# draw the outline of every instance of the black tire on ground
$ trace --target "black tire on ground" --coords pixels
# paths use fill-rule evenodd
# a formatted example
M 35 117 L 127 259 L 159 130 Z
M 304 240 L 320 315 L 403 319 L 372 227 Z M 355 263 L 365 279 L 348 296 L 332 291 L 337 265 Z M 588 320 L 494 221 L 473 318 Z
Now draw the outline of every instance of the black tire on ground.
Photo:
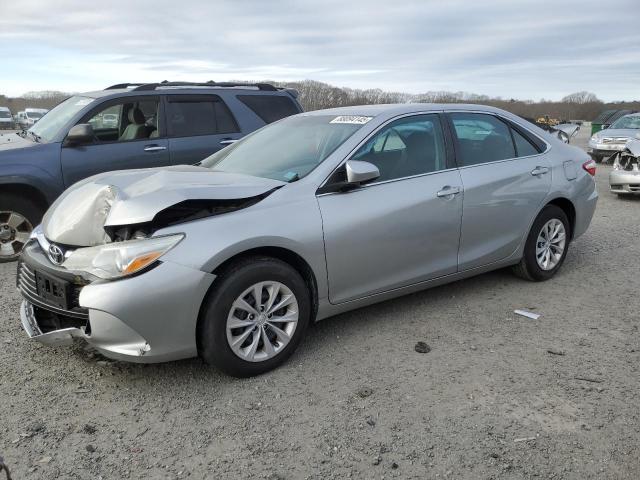
M 514 274 L 521 278 L 531 281 L 544 281 L 552 278 L 561 267 L 566 257 L 570 242 L 571 232 L 571 227 L 567 217 L 563 210 L 557 206 L 553 205 L 547 205 L 540 213 L 534 222 L 529 233 L 525 244 L 523 257 L 519 263 L 513 267 Z M 563 223 L 566 234 L 566 241 L 564 250 L 561 258 L 556 266 L 550 270 L 543 270 L 538 264 L 536 258 L 536 242 L 542 228 L 548 221 L 554 219 L 558 219 Z
M 5 211 L 15 212 L 20 214 L 28 220 L 32 227 L 34 227 L 40 223 L 43 213 L 43 209 L 35 202 L 27 198 L 20 198 L 19 196 L 12 194 L 4 194 L 0 193 L 0 212 Z M 6 256 L 0 255 L 0 263 L 15 261 L 17 259 L 17 255 L 8 257 Z
M 215 366 L 229 375 L 240 377 L 247 377 L 261 374 L 273 369 L 286 361 L 295 350 L 303 337 L 310 321 L 311 313 L 310 293 L 305 282 L 299 273 L 287 263 L 275 258 L 263 256 L 251 256 L 239 260 L 221 272 L 203 303 L 200 316 L 197 335 L 199 356 L 207 363 Z M 233 352 L 227 341 L 226 328 L 227 317 L 233 303 L 242 292 L 256 283 L 270 280 L 282 283 L 293 292 L 297 300 L 299 317 L 296 328 L 290 341 L 275 357 L 261 362 L 250 362 L 242 359 Z

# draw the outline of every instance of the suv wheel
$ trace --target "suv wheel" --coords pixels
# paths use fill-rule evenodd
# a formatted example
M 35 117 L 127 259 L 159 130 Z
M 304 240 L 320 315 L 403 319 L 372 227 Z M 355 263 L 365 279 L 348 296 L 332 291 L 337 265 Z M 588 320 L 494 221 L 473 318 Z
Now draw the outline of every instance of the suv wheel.
M 208 363 L 214 365 L 228 374 L 239 377 L 253 376 L 272 370 L 284 362 L 293 352 L 303 337 L 309 322 L 311 309 L 309 292 L 304 281 L 298 272 L 286 263 L 272 257 L 250 257 L 237 262 L 220 275 L 214 288 L 209 294 L 204 304 L 199 325 L 198 339 L 200 356 Z
M 542 281 L 550 279 L 560 268 L 566 257 L 570 239 L 570 226 L 566 215 L 563 210 L 554 205 L 547 205 L 536 218 L 527 238 L 522 259 L 514 268 L 514 273 L 521 278 L 532 281 Z
M 0 263 L 8 262 L 16 260 L 29 238 L 34 226 L 38 224 L 42 216 L 41 209 L 34 203 L 26 199 L 21 199 L 12 195 L 0 195 Z

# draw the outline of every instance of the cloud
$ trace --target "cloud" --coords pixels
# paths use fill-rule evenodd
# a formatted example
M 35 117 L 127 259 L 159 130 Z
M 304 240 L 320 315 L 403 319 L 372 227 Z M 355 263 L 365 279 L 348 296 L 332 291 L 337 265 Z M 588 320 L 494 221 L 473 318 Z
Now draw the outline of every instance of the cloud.
M 538 0 L 487 0 L 480 2 L 407 0 L 385 4 L 368 0 L 337 1 L 263 0 L 199 0 L 111 1 L 100 5 L 75 0 L 23 0 L 3 5 L 0 20 L 0 52 L 3 62 L 0 91 L 11 94 L 40 89 L 89 90 L 124 81 L 261 79 L 294 80 L 310 78 L 343 86 L 401 91 L 460 90 L 495 96 L 523 98 L 558 98 L 577 90 L 591 90 L 604 100 L 637 98 L 637 80 L 640 76 L 640 55 L 634 47 L 640 44 L 640 34 L 636 25 L 640 7 L 636 0 L 612 0 L 596 9 L 582 1 L 542 2 Z M 607 11 L 617 11 L 615 28 L 602 22 Z

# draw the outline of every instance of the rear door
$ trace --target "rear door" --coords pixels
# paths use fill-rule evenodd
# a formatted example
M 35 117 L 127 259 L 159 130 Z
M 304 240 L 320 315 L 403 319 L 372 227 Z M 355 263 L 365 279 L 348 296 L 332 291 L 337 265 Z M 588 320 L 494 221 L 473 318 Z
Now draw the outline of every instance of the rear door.
M 497 116 L 482 113 L 456 112 L 448 114 L 455 142 L 456 157 L 464 190 L 462 225 L 459 258 L 459 271 L 465 270 L 493 263 L 506 258 L 514 252 L 527 233 L 528 228 L 551 188 L 551 166 L 547 157 L 542 151 L 542 142 L 516 125 Z
M 171 164 L 193 164 L 200 161 L 242 137 L 240 129 L 236 120 L 228 107 L 219 96 L 210 94 L 186 95 L 176 95 L 167 95 L 166 100 L 167 121 L 169 137 L 169 145 Z
M 126 97 L 104 102 L 92 110 L 80 120 L 79 124 L 88 123 L 92 125 L 95 137 L 93 143 L 77 146 L 63 145 L 61 152 L 61 161 L 65 187 L 82 179 L 101 172 L 126 169 L 158 167 L 168 165 L 170 160 L 162 112 L 160 97 L 147 95 L 138 97 Z

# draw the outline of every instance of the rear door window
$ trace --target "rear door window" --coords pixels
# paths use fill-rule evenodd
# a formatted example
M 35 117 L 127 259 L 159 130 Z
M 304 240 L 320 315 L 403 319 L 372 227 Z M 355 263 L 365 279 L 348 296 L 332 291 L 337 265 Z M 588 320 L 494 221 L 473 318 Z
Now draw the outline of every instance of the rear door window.
M 300 113 L 299 109 L 291 99 L 286 96 L 272 95 L 238 95 L 237 98 L 249 108 L 267 124 L 295 114 Z
M 174 137 L 181 137 L 222 134 L 239 132 L 239 127 L 228 108 L 219 97 L 210 95 L 204 96 L 175 95 L 168 98 L 167 115 L 169 134 Z
M 450 116 L 457 141 L 456 157 L 460 166 L 468 166 L 495 161 L 516 158 L 516 151 L 511 135 L 509 126 L 494 116 L 489 114 L 467 113 L 451 113 Z

